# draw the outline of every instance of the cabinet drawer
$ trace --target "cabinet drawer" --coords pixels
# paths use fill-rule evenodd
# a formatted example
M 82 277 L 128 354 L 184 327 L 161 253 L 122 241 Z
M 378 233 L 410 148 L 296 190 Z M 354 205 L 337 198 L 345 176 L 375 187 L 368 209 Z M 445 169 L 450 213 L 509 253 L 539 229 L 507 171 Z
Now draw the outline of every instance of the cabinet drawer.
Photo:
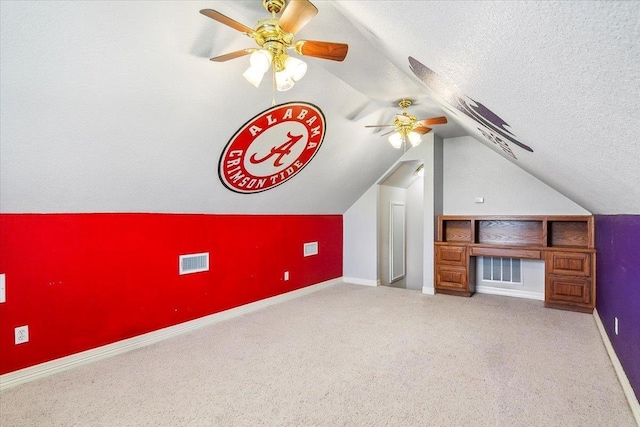
M 466 247 L 450 246 L 436 246 L 436 264 L 446 264 L 455 265 L 466 266 L 466 259 L 467 249 Z
M 466 267 L 444 266 L 436 266 L 436 287 L 444 287 L 467 291 L 468 289 L 468 276 Z
M 562 303 L 573 303 L 591 305 L 591 280 L 587 278 L 555 276 L 550 276 L 547 278 L 546 301 L 553 303 L 557 302 Z
M 564 275 L 590 277 L 591 275 L 591 255 L 587 253 L 553 252 L 549 252 L 547 256 L 547 274 Z

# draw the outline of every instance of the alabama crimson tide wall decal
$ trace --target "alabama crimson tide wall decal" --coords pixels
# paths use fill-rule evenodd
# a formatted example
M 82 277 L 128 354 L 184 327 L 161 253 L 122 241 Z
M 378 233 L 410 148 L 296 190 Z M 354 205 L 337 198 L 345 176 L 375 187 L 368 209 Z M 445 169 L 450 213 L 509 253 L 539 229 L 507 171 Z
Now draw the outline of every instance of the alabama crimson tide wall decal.
M 240 193 L 255 193 L 265 191 L 275 187 L 292 178 L 308 164 L 319 150 L 325 134 L 325 119 L 321 110 L 312 104 L 301 102 L 292 102 L 275 106 L 257 115 L 242 126 L 229 141 L 221 156 L 218 169 L 221 181 L 230 190 Z

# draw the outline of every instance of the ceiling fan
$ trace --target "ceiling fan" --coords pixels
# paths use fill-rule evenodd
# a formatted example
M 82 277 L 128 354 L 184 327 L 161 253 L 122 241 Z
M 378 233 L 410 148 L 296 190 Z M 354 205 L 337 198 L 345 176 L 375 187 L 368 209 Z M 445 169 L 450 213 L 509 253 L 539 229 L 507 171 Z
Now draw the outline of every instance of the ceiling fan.
M 402 99 L 397 103 L 403 110 L 402 114 L 395 115 L 394 124 L 376 125 L 370 125 L 364 126 L 369 128 L 378 127 L 393 127 L 394 129 L 381 135 L 384 136 L 391 134 L 388 139 L 389 142 L 393 147 L 398 149 L 408 142 L 414 147 L 420 144 L 422 136 L 432 130 L 429 126 L 440 124 L 447 124 L 447 119 L 443 116 L 419 120 L 414 116 L 407 113 L 407 107 L 411 105 L 413 101 L 406 99 Z
M 294 35 L 318 13 L 318 9 L 308 0 L 290 0 L 285 8 L 285 0 L 262 0 L 263 5 L 267 11 L 271 13 L 271 17 L 257 22 L 253 29 L 238 22 L 212 9 L 202 9 L 200 13 L 232 28 L 254 39 L 259 47 L 243 49 L 209 59 L 215 62 L 223 62 L 250 54 L 250 67 L 242 74 L 251 84 L 258 87 L 264 75 L 273 63 L 275 85 L 280 92 L 290 89 L 295 83 L 303 77 L 307 69 L 306 63 L 299 59 L 289 55 L 286 51 L 293 49 L 297 54 L 301 55 L 337 61 L 343 61 L 347 54 L 348 44 L 309 40 L 294 40 Z M 276 20 L 276 15 L 282 11 L 281 16 Z

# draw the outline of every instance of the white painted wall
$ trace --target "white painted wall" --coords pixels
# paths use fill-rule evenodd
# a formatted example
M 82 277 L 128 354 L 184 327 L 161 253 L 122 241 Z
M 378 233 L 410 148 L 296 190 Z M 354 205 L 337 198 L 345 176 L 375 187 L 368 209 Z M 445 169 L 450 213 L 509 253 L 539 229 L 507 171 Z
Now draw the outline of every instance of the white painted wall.
M 418 211 L 413 197 L 418 188 L 411 187 L 406 196 L 408 224 L 415 232 L 409 231 L 407 238 L 408 275 L 407 288 L 417 288 L 419 281 L 412 277 L 415 265 L 422 265 L 422 293 L 433 293 L 433 246 L 435 235 L 435 217 L 440 214 L 481 215 L 589 215 L 586 210 L 471 137 L 447 139 L 443 143 L 437 136 L 427 135 L 420 146 L 405 153 L 400 160 L 422 160 L 425 164 L 425 176 L 422 185 L 422 212 Z M 388 279 L 388 271 L 377 271 L 378 254 L 373 235 L 388 236 L 388 224 L 379 230 L 373 222 L 378 208 L 376 185 L 345 213 L 344 276 L 373 281 L 379 278 Z M 544 278 L 534 279 L 528 292 L 543 292 Z M 422 230 L 415 228 L 415 216 L 421 216 Z M 388 257 L 388 245 L 380 248 L 380 256 Z M 418 238 L 423 251 L 412 249 Z M 485 203 L 481 204 L 474 203 L 475 197 L 484 197 Z M 381 204 L 386 206 L 387 216 L 383 216 L 388 221 L 388 199 Z M 423 258 L 421 263 L 413 261 L 414 256 Z M 528 273 L 534 278 L 541 273 Z
M 251 213 L 343 214 L 399 156 L 399 152 L 388 148 L 364 124 L 376 123 L 379 117 L 367 117 L 367 122 L 354 122 L 351 116 L 371 99 L 313 60 L 304 79 L 293 90 L 276 93 L 276 102 L 305 101 L 316 105 L 326 114 L 326 133 L 321 148 L 303 171 L 279 187 L 257 194 L 237 194 L 225 188 L 218 177 L 218 159 L 228 141 L 245 122 L 272 105 L 272 91 L 268 78 L 256 90 L 241 75 L 249 63 L 247 57 L 223 63 L 211 63 L 210 57 L 253 45 L 240 34 L 198 13 L 207 6 L 250 26 L 257 21 L 245 15 L 255 12 L 259 20 L 268 16 L 260 2 L 86 1 L 0 1 L 2 76 L 0 83 L 0 213 L 89 212 Z M 340 34 L 339 41 L 348 41 L 352 51 L 373 52 L 367 43 L 358 50 L 358 30 L 328 2 L 321 2 L 319 16 L 305 30 Z M 339 65 L 353 67 L 355 81 L 363 81 L 372 70 L 357 61 L 349 60 Z M 378 64 L 390 64 L 377 53 L 370 57 Z M 321 23 L 327 18 L 329 28 Z
M 401 160 L 421 160 L 425 166 L 425 171 L 423 183 L 423 195 L 424 199 L 423 208 L 423 235 L 422 239 L 423 251 L 423 277 L 422 292 L 428 294 L 434 294 L 434 247 L 436 216 L 442 213 L 442 203 L 440 199 L 442 192 L 442 139 L 431 133 L 424 136 L 421 144 L 404 154 Z
M 444 215 L 551 215 L 555 214 L 586 215 L 591 213 L 484 145 L 471 137 L 461 137 L 444 140 Z M 484 203 L 480 204 L 474 202 L 476 197 L 484 197 Z
M 377 263 L 378 233 L 377 218 L 378 186 L 374 185 L 361 196 L 343 215 L 343 274 L 344 282 L 376 286 L 378 276 Z
M 419 178 L 407 189 L 406 200 L 407 228 L 406 244 L 407 246 L 406 289 L 422 290 L 423 282 L 423 257 L 424 251 L 423 247 L 424 225 L 424 178 Z

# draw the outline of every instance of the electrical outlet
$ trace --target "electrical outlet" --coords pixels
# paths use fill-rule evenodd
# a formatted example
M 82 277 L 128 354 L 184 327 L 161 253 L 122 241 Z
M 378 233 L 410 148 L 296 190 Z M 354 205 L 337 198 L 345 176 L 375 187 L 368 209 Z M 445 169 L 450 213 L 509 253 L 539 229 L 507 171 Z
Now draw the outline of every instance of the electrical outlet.
M 615 335 L 618 335 L 619 333 L 619 321 L 617 317 L 614 317 L 614 325 Z
M 17 327 L 15 329 L 15 345 L 25 343 L 29 341 L 29 336 L 28 325 Z
M 285 271 L 284 274 L 284 280 L 287 281 L 289 280 L 289 271 Z

